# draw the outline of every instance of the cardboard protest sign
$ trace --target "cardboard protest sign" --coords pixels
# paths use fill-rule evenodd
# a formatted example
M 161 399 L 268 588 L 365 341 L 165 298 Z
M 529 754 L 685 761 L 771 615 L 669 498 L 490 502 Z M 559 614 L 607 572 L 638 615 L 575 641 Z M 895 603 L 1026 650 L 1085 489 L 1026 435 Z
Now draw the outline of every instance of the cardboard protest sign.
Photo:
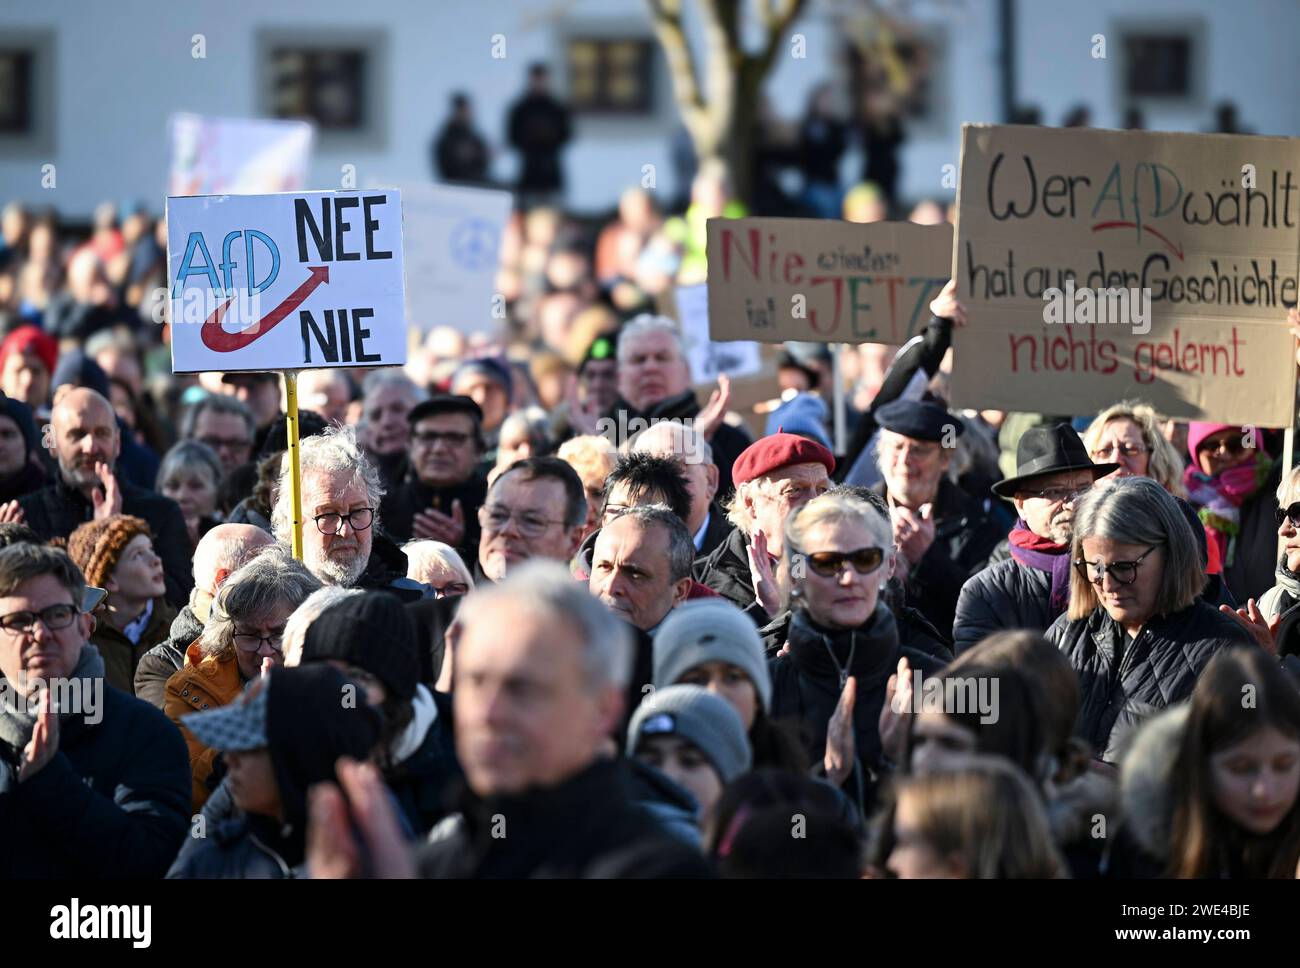
M 170 120 L 171 159 L 168 194 L 173 196 L 211 194 L 260 194 L 301 190 L 306 183 L 314 134 L 314 127 L 306 121 L 206 117 L 192 114 L 176 114 Z
M 1141 397 L 1169 416 L 1268 426 L 1291 425 L 1296 364 L 1285 315 L 1297 299 L 1297 265 L 1300 254 L 1300 139 L 968 125 L 964 129 L 954 274 L 969 323 L 954 335 L 953 403 L 959 406 L 1086 415 L 1118 400 Z
M 168 267 L 173 371 L 178 372 L 270 370 L 350 366 L 402 365 L 406 362 L 401 196 L 394 190 L 292 193 L 271 195 L 169 197 L 167 201 Z
M 464 333 L 497 333 L 504 328 L 504 305 L 493 306 L 501 240 L 513 201 L 509 192 L 435 185 L 405 186 L 402 191 L 405 232 L 405 258 L 410 276 L 420 282 L 408 294 L 407 321 L 422 332 L 441 324 L 453 327 Z
M 857 224 L 835 220 L 749 218 L 745 219 L 710 219 L 707 224 L 708 304 L 710 331 L 713 340 L 797 341 L 901 344 L 925 327 L 929 304 L 947 282 L 951 264 L 952 230 L 950 225 L 924 226 L 898 222 Z
M 762 367 L 758 343 L 750 341 L 722 343 L 710 339 L 707 286 L 702 285 L 680 286 L 674 290 L 677 315 L 687 346 L 687 353 L 693 384 L 714 384 L 721 373 L 733 379 L 757 375 Z

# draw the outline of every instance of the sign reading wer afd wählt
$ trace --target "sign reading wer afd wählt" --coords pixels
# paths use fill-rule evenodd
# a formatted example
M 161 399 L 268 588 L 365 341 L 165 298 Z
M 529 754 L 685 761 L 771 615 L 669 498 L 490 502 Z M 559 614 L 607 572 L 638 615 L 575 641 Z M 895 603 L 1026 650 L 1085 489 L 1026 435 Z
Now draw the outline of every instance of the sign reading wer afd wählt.
M 1143 398 L 1169 416 L 1268 426 L 1291 425 L 1296 365 L 1286 310 L 1296 304 L 1300 227 L 1300 139 L 969 125 L 964 127 L 954 274 L 969 323 L 954 333 L 953 403 L 957 406 L 1084 415 L 1125 398 Z

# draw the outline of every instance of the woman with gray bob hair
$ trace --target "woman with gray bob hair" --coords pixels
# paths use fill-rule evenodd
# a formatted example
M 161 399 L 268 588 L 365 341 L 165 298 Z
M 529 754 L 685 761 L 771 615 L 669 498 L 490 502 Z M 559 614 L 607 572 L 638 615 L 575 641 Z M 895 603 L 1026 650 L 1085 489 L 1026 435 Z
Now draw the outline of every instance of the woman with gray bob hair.
M 262 550 L 229 577 L 214 600 L 209 619 L 200 638 L 204 654 L 220 661 L 236 657 L 246 680 L 259 674 L 262 657 L 270 657 L 277 665 L 283 662 L 282 645 L 285 626 L 290 615 L 314 592 L 322 587 L 321 582 L 299 561 L 280 545 L 271 545 Z M 243 647 L 256 633 L 263 636 L 255 649 L 249 650 Z
M 1202 669 L 1221 648 L 1253 641 L 1247 630 L 1200 598 L 1206 583 L 1203 561 L 1192 528 L 1177 500 L 1152 478 L 1132 476 L 1098 483 L 1079 501 L 1074 518 L 1070 606 L 1048 631 L 1046 637 L 1064 653 L 1079 677 L 1082 697 L 1078 731 L 1101 760 L 1116 762 L 1136 727 L 1157 710 L 1189 698 Z
M 213 600 L 203 634 L 186 649 L 184 664 L 166 683 L 163 712 L 179 727 L 188 748 L 192 778 L 192 808 L 197 813 L 211 793 L 216 750 L 204 745 L 181 721 L 186 714 L 222 707 L 235 701 L 260 674 L 264 662 L 282 666 L 285 625 L 291 614 L 310 594 L 321 587 L 320 581 L 280 545 L 267 545 L 228 577 Z

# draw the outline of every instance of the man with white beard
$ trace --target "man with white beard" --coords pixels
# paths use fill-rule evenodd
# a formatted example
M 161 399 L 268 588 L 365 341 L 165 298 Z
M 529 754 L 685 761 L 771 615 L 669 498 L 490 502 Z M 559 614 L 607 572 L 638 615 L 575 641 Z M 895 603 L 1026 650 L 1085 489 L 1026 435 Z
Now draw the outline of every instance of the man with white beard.
M 378 510 L 384 491 L 377 469 L 359 446 L 353 427 L 336 427 L 300 442 L 300 465 L 303 520 L 303 564 L 326 585 L 387 591 L 407 602 L 433 596 L 429 586 L 406 578 L 406 554 L 380 530 Z M 291 471 L 286 454 L 272 513 L 273 535 L 287 546 L 292 541 Z
M 1008 537 L 1010 557 L 987 566 L 968 580 L 961 589 L 953 629 L 956 652 L 962 652 L 996 631 L 1012 629 L 1046 630 L 1068 605 L 1073 514 L 1078 499 L 1100 478 L 1114 471 L 1118 464 L 1094 464 L 1080 438 L 1068 424 L 1033 427 L 1022 435 L 1017 449 L 1017 475 L 993 485 L 992 492 L 1013 502 L 1019 519 Z

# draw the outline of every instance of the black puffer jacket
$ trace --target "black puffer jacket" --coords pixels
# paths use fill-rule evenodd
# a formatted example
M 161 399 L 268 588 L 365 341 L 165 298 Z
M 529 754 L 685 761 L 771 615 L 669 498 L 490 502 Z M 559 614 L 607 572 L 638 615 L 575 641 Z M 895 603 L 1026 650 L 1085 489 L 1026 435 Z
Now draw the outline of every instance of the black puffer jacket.
M 721 502 L 733 492 L 732 468 L 737 457 L 752 442 L 747 431 L 724 422 L 719 424 L 710 442 L 715 464 L 719 473 L 717 499 Z M 617 421 L 620 410 L 625 412 L 628 424 L 638 418 L 648 423 L 653 420 L 694 421 L 701 409 L 693 389 L 688 389 L 681 394 L 664 400 L 644 411 L 639 411 L 621 397 L 617 398 L 609 416 Z
M 804 728 L 803 737 L 810 760 L 818 764 L 824 759 L 828 725 L 842 692 L 838 665 L 856 679 L 856 702 L 853 710 L 856 766 L 844 786 L 845 793 L 866 813 L 874 806 L 876 777 L 884 767 L 878 724 L 889 678 L 896 670 L 900 656 L 906 656 L 912 668 L 922 670 L 924 675 L 937 674 L 947 662 L 900 644 L 894 616 L 883 603 L 860 629 L 833 631 L 814 624 L 801 609 L 793 612 L 788 633 L 789 653 L 768 660 L 772 679 L 771 719 L 798 721 Z
M 189 836 L 167 875 L 168 879 L 300 879 L 307 877 L 304 836 L 301 832 L 281 825 L 269 818 L 256 815 L 241 815 L 217 824 L 202 838 Z
M 1252 637 L 1242 626 L 1199 598 L 1193 605 L 1178 612 L 1150 620 L 1132 641 L 1101 606 L 1085 619 L 1070 621 L 1067 613 L 1058 618 L 1046 635 L 1066 656 L 1079 677 L 1081 705 L 1076 732 L 1091 745 L 1096 756 L 1108 762 L 1117 762 L 1130 741 L 1132 732 L 1155 712 L 1189 698 L 1201 672 L 1216 652 L 1233 644 L 1253 645 Z
M 204 627 L 187 604 L 177 615 L 171 625 L 168 638 L 154 646 L 139 659 L 134 678 L 135 695 L 161 710 L 165 703 L 165 689 L 167 680 L 184 666 L 185 651 L 202 633 Z
M 1051 607 L 1051 573 L 1024 565 L 1011 557 L 983 569 L 963 585 L 957 604 L 953 628 L 953 637 L 957 653 L 965 651 L 995 632 L 1014 629 L 1026 629 L 1042 632 L 1051 626 L 1059 613 Z

